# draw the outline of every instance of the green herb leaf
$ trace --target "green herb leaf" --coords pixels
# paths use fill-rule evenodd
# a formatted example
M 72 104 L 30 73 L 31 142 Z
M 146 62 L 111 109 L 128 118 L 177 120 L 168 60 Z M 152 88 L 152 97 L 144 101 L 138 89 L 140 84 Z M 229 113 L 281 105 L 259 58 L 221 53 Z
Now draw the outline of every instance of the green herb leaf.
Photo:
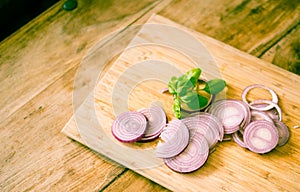
M 201 69 L 199 68 L 195 68 L 190 70 L 186 73 L 187 78 L 189 79 L 193 77 L 193 78 L 198 79 L 199 78 L 201 73 Z
M 184 86 L 188 81 L 187 77 L 184 75 L 181 76 L 177 79 L 178 83 L 177 84 L 177 88 L 180 87 Z
M 195 86 L 199 78 L 201 73 L 201 69 L 199 68 L 195 68 L 190 70 L 186 73 L 187 80 L 188 79 L 189 79 L 191 83 Z
M 209 101 L 207 97 L 200 95 L 198 84 L 198 80 L 201 74 L 201 68 L 195 68 L 185 72 L 187 73 L 178 77 L 172 77 L 168 84 L 168 88 L 170 93 L 174 95 L 173 111 L 176 117 L 179 119 L 182 117 L 181 110 L 182 102 L 184 107 L 188 107 L 192 110 L 197 110 L 206 106 L 207 106 L 208 102 Z M 216 94 L 220 92 L 225 88 L 226 84 L 224 80 L 220 79 L 215 79 L 207 82 L 202 90 L 210 94 Z
M 173 94 L 177 94 L 176 93 L 175 87 L 171 84 L 168 84 L 168 89 L 169 93 Z
M 181 101 L 185 102 L 183 103 L 188 103 L 196 99 L 197 99 L 197 95 L 199 95 L 194 91 L 192 92 L 187 92 L 184 96 L 180 97 Z
M 189 92 L 192 91 L 194 87 L 194 85 L 189 81 L 191 80 L 187 79 L 185 75 L 184 75 L 180 77 L 178 81 L 177 88 L 177 93 L 180 97 L 186 95 L 188 91 Z
M 225 88 L 226 84 L 226 82 L 224 80 L 220 79 L 215 79 L 208 81 L 205 86 L 203 90 L 210 94 L 216 94 L 220 92 Z
M 174 94 L 178 93 L 176 92 L 178 80 L 177 77 L 173 76 L 175 77 L 172 77 L 168 84 L 168 87 L 169 93 Z
M 181 119 L 181 102 L 179 98 L 174 98 L 173 109 L 174 114 L 176 118 Z
M 202 108 L 205 107 L 208 103 L 208 99 L 205 97 L 197 94 L 195 98 L 194 96 L 193 98 L 194 99 L 188 102 L 186 102 L 187 106 L 191 109 L 193 110 L 197 110 Z

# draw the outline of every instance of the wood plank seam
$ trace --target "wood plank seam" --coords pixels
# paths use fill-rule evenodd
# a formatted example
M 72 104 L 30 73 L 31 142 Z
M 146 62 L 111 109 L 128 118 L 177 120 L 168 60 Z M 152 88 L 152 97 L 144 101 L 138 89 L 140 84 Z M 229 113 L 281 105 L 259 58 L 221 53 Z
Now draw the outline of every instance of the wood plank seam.
M 298 22 L 298 23 L 292 26 L 284 33 L 272 43 L 270 44 L 269 45 L 265 50 L 261 51 L 261 53 L 256 57 L 260 58 L 268 51 L 274 46 L 278 43 L 288 35 L 295 29 L 300 25 L 300 22 Z M 250 54 L 252 54 L 251 52 Z M 255 52 L 255 49 L 254 50 Z
M 124 169 L 121 173 L 117 175 L 109 182 L 104 186 L 102 188 L 100 191 L 104 191 L 113 183 L 119 178 L 126 173 L 129 169 L 128 168 L 124 168 Z

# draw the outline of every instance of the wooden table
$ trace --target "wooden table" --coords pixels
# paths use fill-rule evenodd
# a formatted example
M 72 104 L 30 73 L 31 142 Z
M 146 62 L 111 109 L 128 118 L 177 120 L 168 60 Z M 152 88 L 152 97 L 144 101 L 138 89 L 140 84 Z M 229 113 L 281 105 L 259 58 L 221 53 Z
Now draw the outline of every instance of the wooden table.
M 63 0 L 52 7 L 0 43 L 0 128 L 1 142 L 0 191 L 128 191 L 169 191 L 161 186 L 105 158 L 92 153 L 89 149 L 70 139 L 60 132 L 73 114 L 76 107 L 72 103 L 72 95 L 74 90 L 82 87 L 74 87 L 74 79 L 78 68 L 87 51 L 103 38 L 128 26 L 143 24 L 154 12 L 185 26 L 205 34 L 255 56 L 299 74 L 299 46 L 300 1 L 241 1 L 217 0 L 213 2 L 195 0 L 179 1 L 164 0 L 120 1 L 95 1 L 78 1 L 78 8 L 68 12 L 62 9 Z

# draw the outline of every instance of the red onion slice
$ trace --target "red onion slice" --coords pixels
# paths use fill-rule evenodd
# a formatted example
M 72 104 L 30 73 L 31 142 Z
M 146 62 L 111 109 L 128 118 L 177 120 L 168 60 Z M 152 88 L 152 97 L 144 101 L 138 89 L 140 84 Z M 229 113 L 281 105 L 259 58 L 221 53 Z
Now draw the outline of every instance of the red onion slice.
M 153 140 L 154 140 L 159 137 L 161 132 L 159 132 L 155 135 L 154 135 L 147 137 L 143 137 L 138 141 L 141 142 L 148 142 L 149 140 L 149 142 Z
M 131 112 L 127 111 L 129 112 L 124 112 L 117 116 L 115 120 L 113 122 L 111 130 L 114 137 L 118 140 L 122 142 L 134 142 L 140 140 L 144 134 L 146 130 L 146 128 L 147 122 L 145 117 L 142 113 L 136 112 Z
M 208 158 L 209 152 L 209 146 L 204 136 L 199 133 L 195 132 L 189 143 L 189 144 L 185 150 L 177 156 L 176 156 L 172 158 L 164 159 L 165 164 L 171 169 L 174 171 L 182 173 L 187 173 L 192 172 L 198 169 L 204 165 Z
M 278 102 L 278 97 L 276 93 L 270 88 L 264 85 L 258 84 L 254 84 L 249 86 L 244 89 L 242 95 L 242 99 L 245 103 L 249 105 L 248 101 L 247 100 L 247 95 L 250 90 L 256 88 L 261 88 L 266 90 L 269 91 L 272 97 L 272 102 L 277 104 Z M 266 108 L 270 109 L 274 107 L 269 106 Z
M 272 108 L 272 109 L 264 111 L 272 120 L 279 120 L 279 116 L 278 112 L 276 108 Z M 252 104 L 254 103 L 250 104 L 252 107 L 255 107 L 263 109 L 263 108 L 267 107 L 268 104 L 264 103 Z
M 272 123 L 273 123 L 273 121 L 269 115 L 265 112 L 261 111 L 253 110 L 251 112 L 251 121 L 264 120 L 268 121 Z
M 185 149 L 188 144 L 190 135 L 189 136 L 189 131 L 188 129 L 183 122 L 177 119 L 174 119 L 166 125 L 168 126 L 164 128 L 160 136 L 161 138 L 164 142 L 159 142 L 157 145 L 156 152 L 156 156 L 160 158 L 168 158 L 173 157 L 177 155 Z
M 193 117 L 189 117 L 181 120 L 186 125 L 189 130 L 190 134 L 190 138 L 191 136 L 192 138 L 196 131 L 197 132 L 203 135 L 206 139 L 209 145 L 209 148 L 213 148 L 220 138 L 219 137 L 219 132 L 217 129 L 210 126 L 206 123 L 202 117 L 202 120 L 199 116 L 195 116 Z
M 219 112 L 221 117 L 222 115 L 222 122 L 224 127 L 230 129 L 230 128 L 234 128 L 238 127 L 241 122 L 243 121 L 244 117 L 243 113 L 239 112 L 241 111 L 235 107 L 229 105 L 218 111 L 218 114 Z
M 243 109 L 244 111 L 245 117 L 243 121 L 240 125 L 240 129 L 243 130 L 245 126 L 246 127 L 251 121 L 251 111 L 248 105 L 242 101 L 239 101 L 240 104 L 243 105 Z
M 156 105 L 152 104 L 150 108 L 144 108 L 137 111 L 141 113 L 146 117 L 147 121 L 147 126 L 146 131 L 144 135 L 141 139 L 143 141 L 147 140 L 151 140 L 159 136 L 159 135 L 162 131 L 162 129 L 166 126 L 167 118 L 166 120 L 166 115 L 163 109 L 160 107 Z
M 270 151 L 275 148 L 278 143 L 279 135 L 278 136 L 278 131 L 274 124 L 264 120 L 260 120 L 258 121 L 254 121 L 252 122 L 245 128 L 243 138 L 245 144 L 247 148 L 254 152 L 262 154 Z
M 146 137 L 144 136 L 138 141 L 140 142 L 146 142 L 154 140 L 159 137 L 162 131 L 162 130 L 159 132 L 158 132 L 154 135 Z
M 281 121 L 282 117 L 282 113 L 281 108 L 278 106 L 279 105 L 271 101 L 267 100 L 255 100 L 253 101 L 249 104 L 249 107 L 254 110 L 263 111 L 267 111 L 273 108 L 275 108 L 277 110 L 278 114 L 278 120 Z M 257 104 L 269 104 L 265 107 L 258 107 Z
M 243 134 L 239 131 L 238 131 L 232 134 L 232 136 L 233 140 L 240 146 L 244 148 L 247 148 L 243 140 Z
M 203 121 L 204 122 L 212 129 L 214 129 L 218 131 L 219 132 L 219 136 L 218 140 L 221 141 L 223 140 L 224 134 L 224 128 L 221 121 L 214 115 L 206 112 L 196 112 L 198 113 L 194 113 L 188 116 L 188 118 L 193 117 L 197 118 L 199 121 Z
M 279 135 L 279 137 L 278 146 L 282 146 L 286 144 L 289 139 L 290 135 L 288 127 L 282 122 L 277 120 L 274 120 L 274 123 L 278 131 Z
M 169 88 L 167 87 L 160 90 L 160 92 L 161 94 L 169 92 Z
M 224 133 L 226 134 L 230 134 L 235 132 L 239 129 L 241 124 L 244 124 L 245 119 L 248 118 L 248 112 L 249 112 L 241 102 L 237 100 L 219 100 L 211 105 L 209 111 L 207 111 L 219 118 L 222 122 L 224 129 Z

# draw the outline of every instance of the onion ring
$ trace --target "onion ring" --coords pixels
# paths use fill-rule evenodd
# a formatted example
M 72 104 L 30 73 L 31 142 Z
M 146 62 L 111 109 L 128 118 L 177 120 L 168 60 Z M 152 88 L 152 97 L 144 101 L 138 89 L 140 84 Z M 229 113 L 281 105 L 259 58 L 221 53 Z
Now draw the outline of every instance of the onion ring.
M 273 108 L 275 108 L 277 110 L 278 114 L 278 120 L 281 121 L 282 119 L 282 113 L 281 108 L 278 106 L 279 105 L 269 100 L 255 100 L 250 103 L 249 102 L 249 107 L 252 109 L 260 111 L 267 111 Z M 260 107 L 254 106 L 258 104 L 268 104 L 268 106 L 264 107 Z
M 132 112 L 128 111 L 120 114 L 119 114 L 113 122 L 111 130 L 114 137 L 118 140 L 122 142 L 134 142 L 140 140 L 143 136 L 146 130 L 146 128 L 147 122 L 145 117 L 142 113 L 136 112 Z
M 150 108 L 144 108 L 137 111 L 141 113 L 146 117 L 147 121 L 147 127 L 144 136 L 140 139 L 143 141 L 150 140 L 154 139 L 159 136 L 163 129 L 166 125 L 166 121 L 167 121 L 165 112 L 164 111 L 161 107 L 158 106 L 153 104 Z
M 251 85 L 245 88 L 242 93 L 242 101 L 243 101 L 247 104 L 249 105 L 249 102 L 247 100 L 247 95 L 250 90 L 256 88 L 262 88 L 268 91 L 269 91 L 270 95 L 271 93 L 272 98 L 272 102 L 277 104 L 278 102 L 278 97 L 274 90 L 273 90 L 270 88 L 264 85 L 260 84 L 255 84 Z M 273 107 L 269 108 L 270 109 Z
M 177 156 L 176 156 L 172 158 L 164 159 L 164 163 L 171 169 L 174 171 L 182 173 L 187 173 L 192 172 L 202 167 L 208 158 L 209 152 L 209 146 L 204 136 L 199 133 L 196 132 L 193 137 L 190 138 L 189 144 L 185 150 Z
M 162 94 L 165 93 L 169 93 L 169 88 L 167 87 L 160 90 L 161 95 Z
M 276 147 L 278 143 L 279 137 L 278 131 L 274 124 L 264 120 L 257 120 L 259 121 L 254 121 L 249 124 L 245 129 L 244 131 L 243 138 L 245 144 L 248 149 L 254 152 L 262 154 L 265 153 L 269 152 Z
M 251 122 L 251 111 L 248 105 L 245 103 L 241 101 L 238 102 L 243 105 L 244 109 L 245 115 L 244 121 L 240 124 L 240 130 L 241 132 L 244 128 L 245 127 Z
M 278 112 L 276 108 L 272 108 L 272 109 L 264 111 L 272 120 L 279 120 L 279 116 Z M 267 106 L 269 104 L 265 103 L 261 103 L 257 104 L 252 104 L 250 105 L 258 108 L 263 108 Z
M 263 111 L 251 110 L 251 121 L 261 120 L 265 120 L 270 122 L 273 123 L 273 119 L 265 112 Z
M 224 128 L 221 121 L 214 115 L 210 113 L 206 112 L 197 112 L 188 116 L 188 118 L 193 117 L 194 117 L 204 122 L 213 129 L 216 129 L 219 133 L 219 141 L 222 141 L 224 136 Z
M 289 139 L 290 135 L 288 127 L 282 122 L 277 120 L 274 120 L 274 123 L 277 129 L 278 129 L 279 137 L 278 146 L 282 146 L 286 144 Z
M 232 134 L 232 136 L 233 140 L 240 146 L 244 148 L 246 148 L 246 146 L 243 140 L 243 134 L 239 131 L 238 131 Z
M 209 125 L 203 118 L 199 118 L 199 116 L 193 116 L 195 117 L 190 117 L 182 119 L 182 122 L 186 125 L 189 130 L 190 134 L 190 137 L 192 137 L 196 134 L 195 132 L 202 134 L 206 139 L 209 145 L 209 148 L 213 148 L 220 138 L 219 137 L 219 130 Z
M 224 133 L 226 134 L 230 134 L 236 132 L 242 126 L 247 123 L 248 123 L 249 119 L 249 109 L 240 101 L 238 100 L 228 99 L 226 100 L 220 100 L 212 104 L 209 109 L 208 112 L 214 115 L 221 120 L 224 128 Z
M 190 135 L 189 136 L 189 131 L 188 129 L 183 122 L 177 119 L 173 119 L 173 120 L 169 122 L 165 128 L 163 130 L 160 136 L 161 138 L 164 142 L 159 141 L 156 148 L 156 157 L 163 158 L 169 158 L 173 157 L 177 155 L 185 149 L 188 144 Z

